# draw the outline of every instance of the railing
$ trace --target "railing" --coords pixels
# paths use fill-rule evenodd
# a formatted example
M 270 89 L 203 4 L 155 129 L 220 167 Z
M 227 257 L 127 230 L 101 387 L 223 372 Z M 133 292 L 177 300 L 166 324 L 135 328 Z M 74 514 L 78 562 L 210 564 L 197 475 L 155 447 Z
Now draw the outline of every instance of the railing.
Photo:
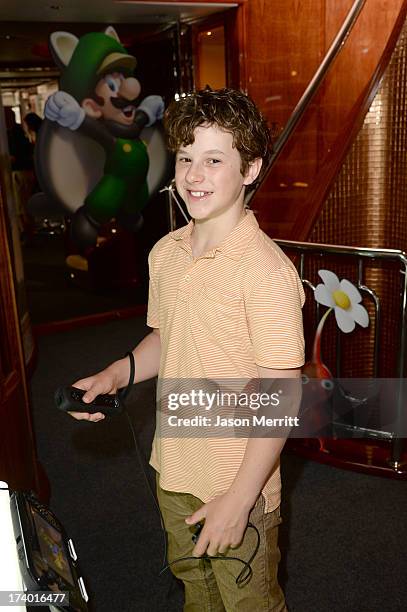
M 399 380 L 397 398 L 397 410 L 396 423 L 400 424 L 398 431 L 403 431 L 402 423 L 405 418 L 406 404 L 404 379 L 406 369 L 407 337 L 407 255 L 403 251 L 395 249 L 385 249 L 332 245 L 284 240 L 275 241 L 282 249 L 296 252 L 299 256 L 298 270 L 302 283 L 314 291 L 315 287 L 310 280 L 304 277 L 305 264 L 307 255 L 333 256 L 357 261 L 358 275 L 356 285 L 361 294 L 368 295 L 374 304 L 375 316 L 375 325 L 373 373 L 374 379 L 379 376 L 378 360 L 380 349 L 380 336 L 382 327 L 381 306 L 381 299 L 376 292 L 364 284 L 365 263 L 369 260 L 379 260 L 399 263 L 400 272 L 403 276 L 400 292 L 400 321 L 398 343 L 397 371 L 395 375 Z M 395 470 L 399 470 L 402 452 L 403 440 L 395 431 L 391 436 L 391 456 L 389 463 Z M 369 432 L 378 437 L 388 438 L 390 436 L 385 432 Z M 337 359 L 337 377 L 341 376 L 339 359 Z M 337 346 L 337 357 L 340 350 L 340 342 Z M 319 305 L 316 304 L 318 319 L 319 317 Z

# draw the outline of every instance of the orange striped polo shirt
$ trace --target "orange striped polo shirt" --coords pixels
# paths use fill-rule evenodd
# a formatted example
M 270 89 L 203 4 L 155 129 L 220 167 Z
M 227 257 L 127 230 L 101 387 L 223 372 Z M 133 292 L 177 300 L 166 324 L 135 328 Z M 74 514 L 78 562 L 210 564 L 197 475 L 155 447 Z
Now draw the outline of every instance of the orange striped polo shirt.
M 219 246 L 196 258 L 192 257 L 191 240 L 193 221 L 159 240 L 149 254 L 150 280 L 147 325 L 160 330 L 161 354 L 158 379 L 247 379 L 258 378 L 257 365 L 270 368 L 285 369 L 300 367 L 304 362 L 304 342 L 301 310 L 305 300 L 303 288 L 294 265 L 278 246 L 261 230 L 252 211 L 247 210 L 246 214 Z M 205 503 L 229 489 L 241 464 L 248 438 L 160 437 L 157 431 L 154 439 L 150 463 L 160 474 L 160 486 L 166 490 L 193 494 Z M 280 502 L 281 485 L 279 462 L 263 489 L 267 512 L 276 508 Z

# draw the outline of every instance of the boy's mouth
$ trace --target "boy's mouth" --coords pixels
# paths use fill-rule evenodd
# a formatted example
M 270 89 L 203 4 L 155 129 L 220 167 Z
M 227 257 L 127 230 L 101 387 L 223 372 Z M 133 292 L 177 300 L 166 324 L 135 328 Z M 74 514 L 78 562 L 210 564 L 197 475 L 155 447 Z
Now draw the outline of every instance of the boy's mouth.
M 193 199 L 197 199 L 202 200 L 204 199 L 213 193 L 213 192 L 208 191 L 188 190 L 187 191 L 188 195 Z

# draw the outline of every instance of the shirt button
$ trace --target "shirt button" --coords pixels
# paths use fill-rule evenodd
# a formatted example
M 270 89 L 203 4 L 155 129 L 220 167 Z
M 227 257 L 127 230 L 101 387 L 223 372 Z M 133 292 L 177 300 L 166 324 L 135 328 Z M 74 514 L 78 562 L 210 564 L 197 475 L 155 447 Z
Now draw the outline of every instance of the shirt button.
M 186 281 L 190 281 L 191 279 L 190 275 L 186 274 L 188 275 L 185 275 L 184 280 Z
M 130 144 L 129 143 L 125 143 L 122 148 L 125 153 L 127 153 L 131 152 L 132 148 Z

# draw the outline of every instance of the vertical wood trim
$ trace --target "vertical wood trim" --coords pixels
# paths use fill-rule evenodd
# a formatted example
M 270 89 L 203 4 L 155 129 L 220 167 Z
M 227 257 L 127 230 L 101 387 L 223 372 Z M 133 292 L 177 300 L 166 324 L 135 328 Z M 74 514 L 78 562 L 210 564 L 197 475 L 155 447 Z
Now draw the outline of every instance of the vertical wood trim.
M 247 52 L 248 47 L 247 32 L 248 15 L 249 7 L 247 2 L 236 9 L 235 16 L 235 20 L 233 40 L 233 44 L 236 48 L 237 60 L 234 61 L 234 69 L 233 86 L 247 93 L 248 93 L 248 70 L 247 63 L 248 59 Z
M 38 469 L 33 432 L 30 406 L 21 333 L 16 298 L 14 276 L 11 258 L 8 228 L 7 187 L 11 182 L 6 178 L 10 176 L 10 165 L 8 156 L 3 153 L 0 157 L 0 270 L 1 274 L 0 285 L 0 293 L 8 325 L 4 337 L 0 338 L 0 342 L 9 342 L 12 352 L 11 356 L 13 370 L 7 378 L 1 382 L 1 394 L 0 401 L 3 401 L 6 408 L 11 398 L 15 396 L 17 404 L 14 409 L 24 415 L 24 421 L 28 426 L 23 434 L 29 441 L 30 466 L 26 466 L 27 471 L 31 470 L 35 481 L 33 485 L 37 491 L 41 490 L 38 473 Z
M 0 163 L 2 169 L 0 179 L 0 189 L 1 193 L 0 202 L 1 211 L 0 218 L 0 239 L 4 246 L 2 252 L 4 259 L 2 270 L 4 277 L 5 284 L 3 297 L 6 301 L 6 313 L 8 317 L 8 321 L 14 323 L 15 341 L 13 342 L 15 353 L 15 359 L 13 364 L 21 373 L 25 398 L 28 405 L 28 392 L 27 383 L 25 375 L 25 360 L 23 354 L 21 332 L 19 322 L 19 317 L 16 300 L 14 278 L 9 243 L 9 236 L 7 231 L 8 215 L 6 193 L 5 166 L 9 166 L 8 159 L 6 163 L 4 156 Z

